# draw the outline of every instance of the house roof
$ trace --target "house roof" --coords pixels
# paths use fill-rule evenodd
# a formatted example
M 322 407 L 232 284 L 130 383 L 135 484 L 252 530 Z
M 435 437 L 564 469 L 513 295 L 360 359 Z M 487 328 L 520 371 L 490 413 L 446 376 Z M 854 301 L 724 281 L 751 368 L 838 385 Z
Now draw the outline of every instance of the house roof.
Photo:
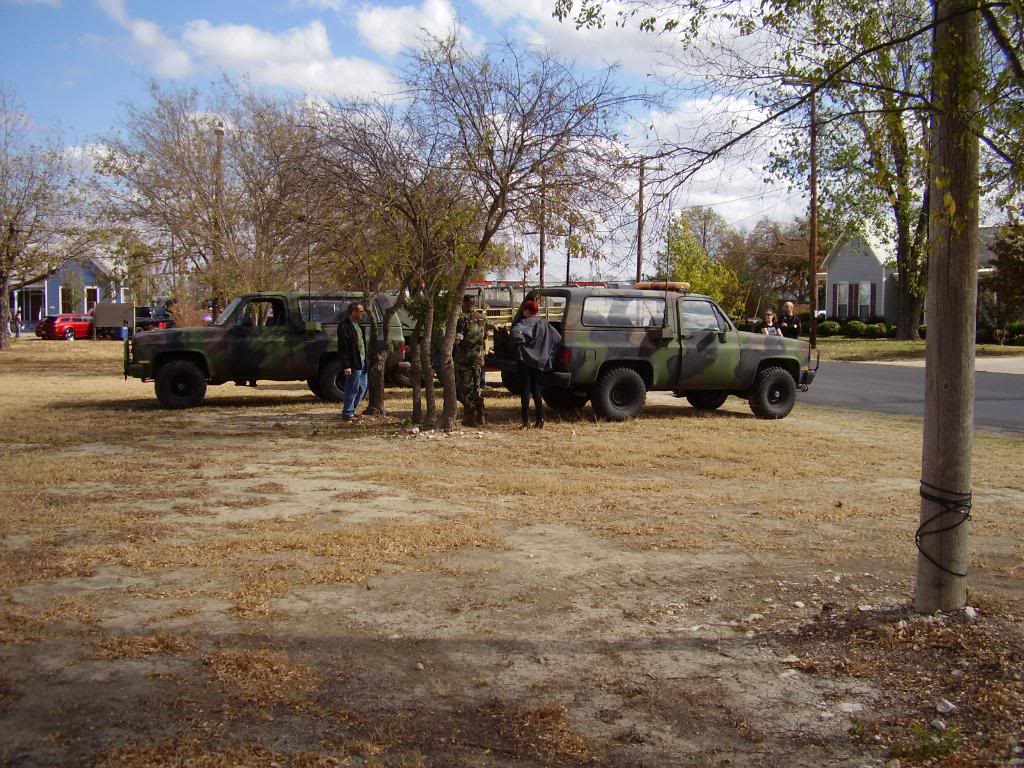
M 884 266 L 886 262 L 892 260 L 895 256 L 895 247 L 891 240 L 881 232 L 873 229 L 860 226 L 850 225 L 844 230 L 842 235 L 819 266 L 820 270 L 827 271 L 834 256 L 845 249 L 849 244 L 859 240 L 865 244 L 867 253 L 874 257 L 880 266 Z

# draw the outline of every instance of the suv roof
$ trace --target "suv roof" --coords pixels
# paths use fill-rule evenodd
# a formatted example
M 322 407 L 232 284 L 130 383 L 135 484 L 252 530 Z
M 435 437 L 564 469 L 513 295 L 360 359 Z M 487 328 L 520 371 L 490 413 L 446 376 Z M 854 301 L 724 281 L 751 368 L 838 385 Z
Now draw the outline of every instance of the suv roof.
M 607 296 L 631 298 L 652 298 L 663 297 L 667 295 L 691 298 L 710 299 L 707 295 L 683 292 L 674 289 L 662 290 L 626 288 L 588 287 L 546 287 L 533 289 L 528 295 L 535 294 L 542 291 L 549 294 L 566 295 L 572 300 L 576 300 L 590 296 Z

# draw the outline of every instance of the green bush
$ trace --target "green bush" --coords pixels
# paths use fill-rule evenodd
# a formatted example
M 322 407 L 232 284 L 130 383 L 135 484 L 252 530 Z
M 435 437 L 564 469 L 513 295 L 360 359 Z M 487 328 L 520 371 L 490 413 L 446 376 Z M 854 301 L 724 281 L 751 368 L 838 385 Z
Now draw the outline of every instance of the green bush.
M 864 331 L 864 336 L 868 338 L 884 338 L 887 331 L 885 323 L 875 323 L 867 325 Z
M 1006 330 L 1010 332 L 1011 336 L 1016 336 L 1024 334 L 1024 320 L 1010 321 L 1006 326 Z
M 918 329 L 920 338 L 923 340 L 926 339 L 927 325 L 925 324 L 921 324 Z
M 891 339 L 895 339 L 897 335 L 897 326 L 894 324 L 888 326 L 887 324 L 885 337 Z
M 1020 334 L 1011 338 L 1007 343 L 1008 345 L 1015 346 L 1024 346 L 1024 334 Z
M 849 320 L 846 324 L 843 330 L 844 335 L 851 337 L 862 337 L 867 327 L 867 326 L 864 322 L 857 320 Z
M 829 320 L 818 323 L 818 335 L 824 337 L 834 336 L 840 333 L 841 327 L 838 322 Z

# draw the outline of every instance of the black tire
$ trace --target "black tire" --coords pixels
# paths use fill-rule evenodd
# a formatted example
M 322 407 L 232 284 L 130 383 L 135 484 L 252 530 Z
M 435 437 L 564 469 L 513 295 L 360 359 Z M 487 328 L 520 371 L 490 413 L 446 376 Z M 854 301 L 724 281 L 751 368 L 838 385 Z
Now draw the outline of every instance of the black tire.
M 509 371 L 503 370 L 500 372 L 502 385 L 512 394 L 518 394 L 521 392 L 522 388 L 520 377 L 516 371 Z
M 320 387 L 320 382 L 319 377 L 314 377 L 306 380 L 307 385 L 310 390 L 317 398 L 322 400 L 323 396 Z
M 643 407 L 646 397 L 646 386 L 640 374 L 631 368 L 622 367 L 608 370 L 601 374 L 592 391 L 591 400 L 594 409 L 598 416 L 604 419 L 615 421 L 622 421 L 636 417 Z
M 589 395 L 585 393 L 579 393 L 570 389 L 555 387 L 544 387 L 542 391 L 542 396 L 547 405 L 557 412 L 573 413 L 577 412 L 585 406 L 589 399 Z
M 74 329 L 69 327 L 65 329 L 63 336 L 64 340 L 75 340 L 76 338 Z
M 155 378 L 155 389 L 158 400 L 165 408 L 180 409 L 198 406 L 204 399 L 208 387 L 204 372 L 193 362 L 186 360 L 172 360 L 160 367 Z
M 764 419 L 781 419 L 787 416 L 795 405 L 797 388 L 794 379 L 785 369 L 778 367 L 770 367 L 760 371 L 749 395 L 749 406 L 756 417 Z
M 724 404 L 729 396 L 729 392 L 712 390 L 700 391 L 687 392 L 686 398 L 693 407 L 699 410 L 716 410 Z
M 344 398 L 344 376 L 340 360 L 334 359 L 325 364 L 322 368 L 319 377 L 320 398 L 327 402 L 341 403 Z

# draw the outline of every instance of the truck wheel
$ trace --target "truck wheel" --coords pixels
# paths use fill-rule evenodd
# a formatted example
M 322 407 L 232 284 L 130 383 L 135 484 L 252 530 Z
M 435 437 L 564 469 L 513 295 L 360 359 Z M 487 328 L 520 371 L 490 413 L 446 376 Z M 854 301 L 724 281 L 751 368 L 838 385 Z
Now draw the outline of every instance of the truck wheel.
M 344 398 L 344 376 L 340 360 L 334 359 L 325 364 L 320 372 L 319 381 L 320 398 L 327 402 L 342 402 Z
M 725 391 L 716 391 L 712 390 L 702 391 L 697 391 L 687 392 L 686 398 L 693 407 L 700 410 L 715 410 L 723 405 L 729 397 L 729 393 Z
M 310 390 L 317 398 L 322 400 L 323 396 L 320 387 L 320 382 L 318 377 L 315 377 L 307 379 L 307 385 Z
M 762 370 L 758 375 L 757 379 L 750 392 L 749 404 L 754 415 L 763 419 L 781 419 L 788 415 L 794 407 L 796 399 L 796 385 L 792 377 L 785 369 L 778 367 L 770 367 Z
M 207 387 L 206 377 L 201 369 L 193 362 L 186 360 L 172 360 L 161 366 L 155 377 L 155 389 L 158 400 L 165 408 L 180 409 L 198 406 L 204 399 Z
M 552 409 L 562 412 L 573 413 L 578 411 L 583 408 L 589 399 L 589 395 L 585 393 L 579 393 L 569 389 L 554 387 L 546 387 L 542 389 L 542 395 L 544 400 Z
M 634 369 L 624 367 L 607 370 L 600 376 L 593 389 L 591 399 L 594 409 L 599 417 L 614 421 L 622 421 L 636 417 L 644 405 L 646 397 L 646 387 L 642 378 Z
M 522 388 L 520 377 L 517 372 L 502 370 L 501 373 L 501 383 L 507 390 L 513 394 L 518 394 L 521 392 Z

